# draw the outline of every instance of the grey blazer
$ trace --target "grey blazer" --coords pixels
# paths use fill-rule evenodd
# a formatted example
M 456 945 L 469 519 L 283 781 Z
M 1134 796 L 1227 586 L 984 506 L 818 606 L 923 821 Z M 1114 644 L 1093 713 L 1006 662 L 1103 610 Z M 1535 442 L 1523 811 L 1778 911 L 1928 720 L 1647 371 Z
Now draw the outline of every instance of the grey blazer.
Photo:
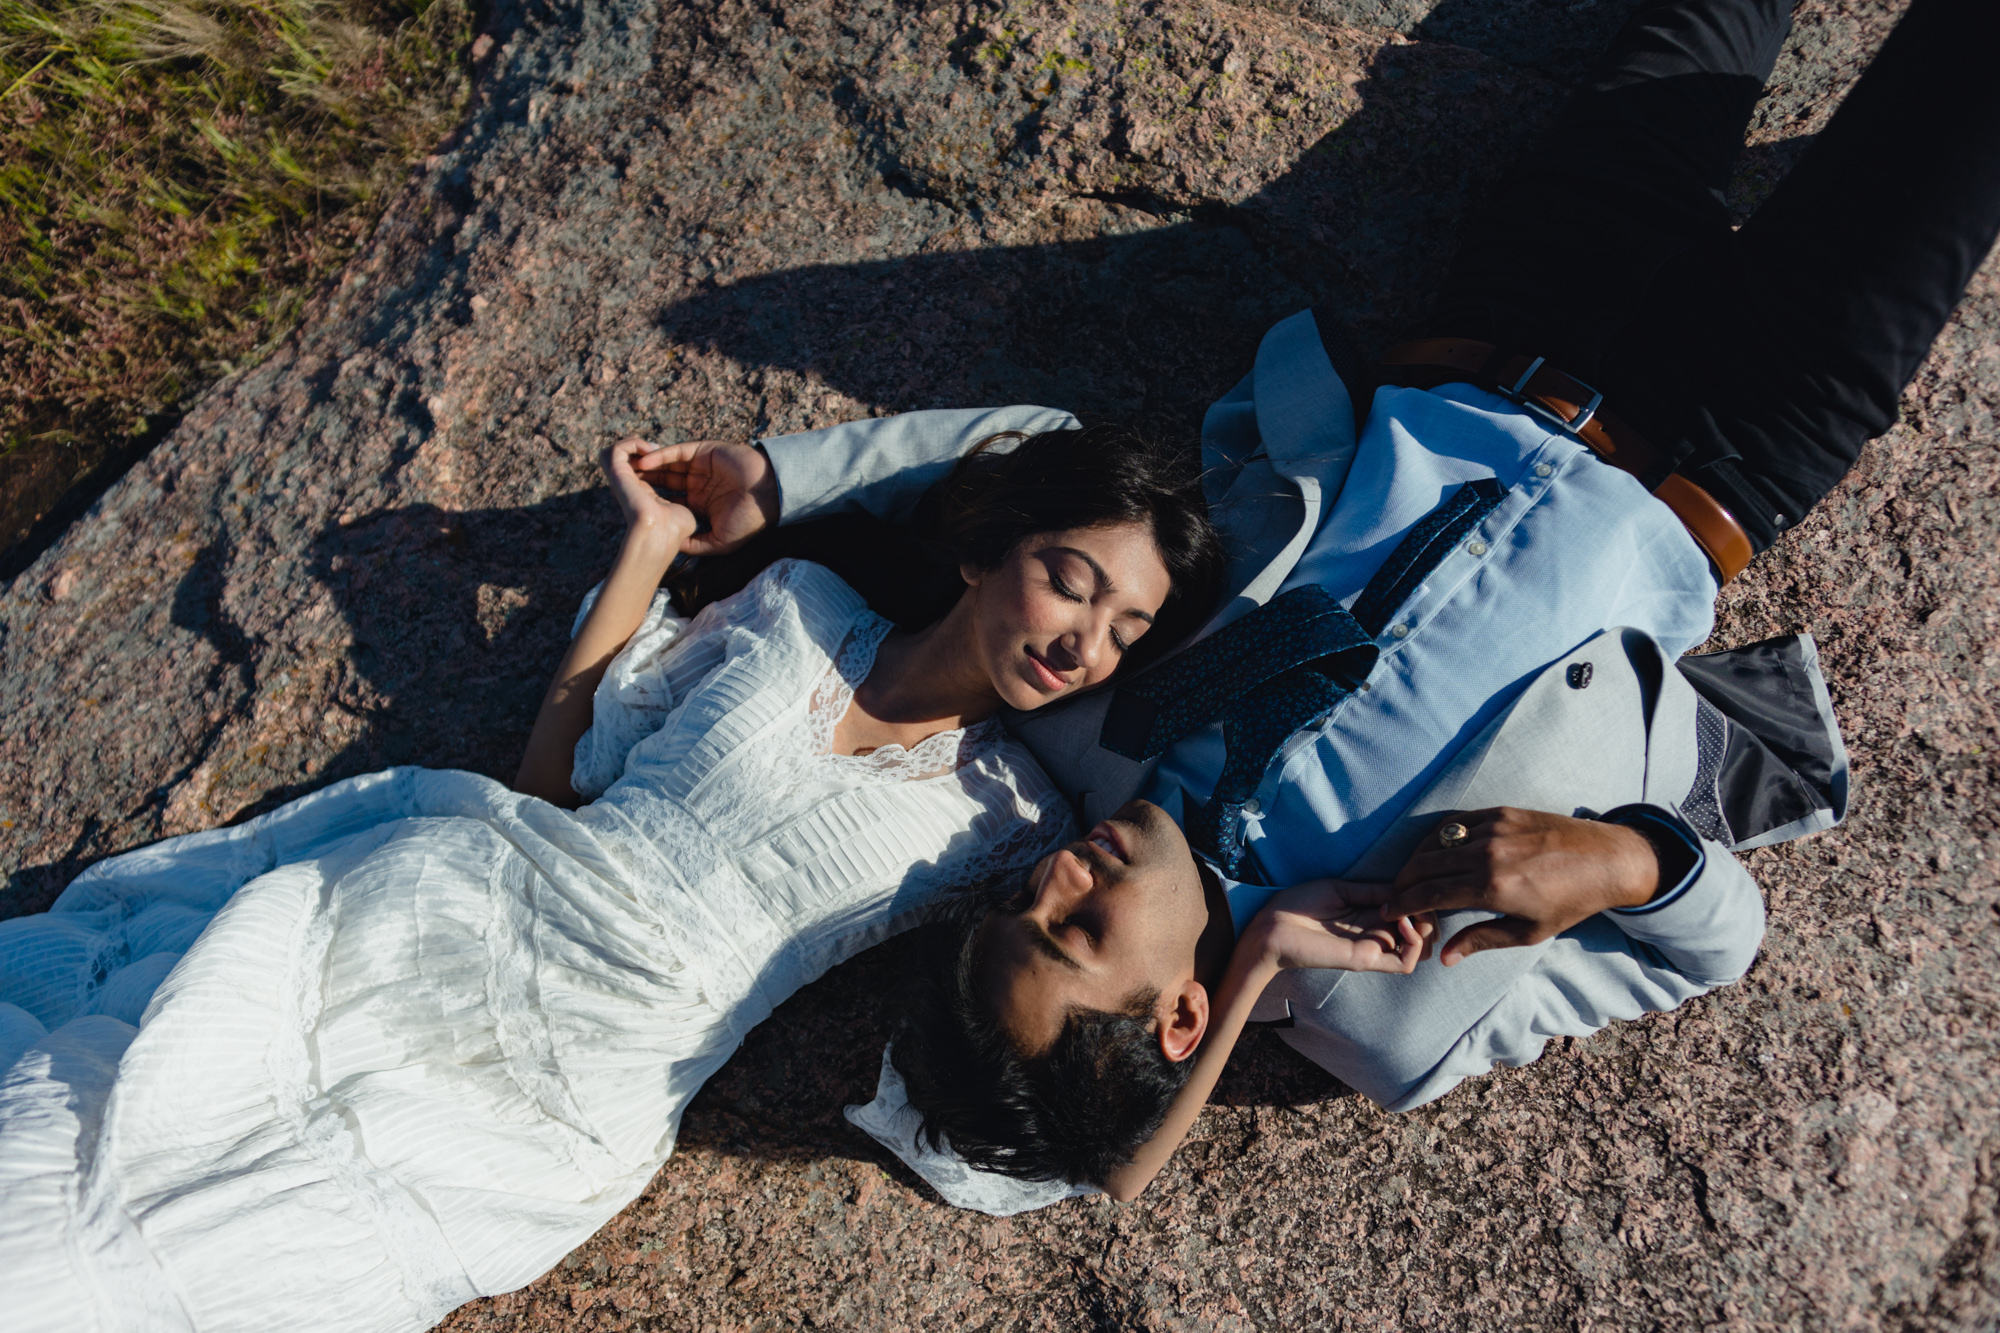
M 1409 1110 L 1496 1064 L 1519 1065 L 1534 1060 L 1550 1037 L 1587 1035 L 1610 1021 L 1665 1009 L 1741 976 L 1757 955 L 1765 914 L 1758 888 L 1722 840 L 1703 835 L 1704 870 L 1685 892 L 1644 909 L 1601 913 L 1542 945 L 1483 952 L 1447 969 L 1432 958 L 1409 977 L 1324 971 L 1283 972 L 1266 992 L 1252 1018 L 1281 1023 L 1280 1037 L 1351 1086 L 1391 1110 Z M 1647 634 L 1614 628 L 1593 638 L 1542 672 L 1507 711 L 1466 747 L 1352 871 L 1355 878 L 1388 880 L 1448 813 L 1506 804 L 1585 817 L 1641 801 L 1674 811 L 1699 828 L 1687 812 L 1714 783 L 1719 741 L 1696 742 L 1705 700 Z M 1440 939 L 1491 914 L 1457 911 L 1440 922 Z M 1588 662 L 1588 676 L 1570 670 Z

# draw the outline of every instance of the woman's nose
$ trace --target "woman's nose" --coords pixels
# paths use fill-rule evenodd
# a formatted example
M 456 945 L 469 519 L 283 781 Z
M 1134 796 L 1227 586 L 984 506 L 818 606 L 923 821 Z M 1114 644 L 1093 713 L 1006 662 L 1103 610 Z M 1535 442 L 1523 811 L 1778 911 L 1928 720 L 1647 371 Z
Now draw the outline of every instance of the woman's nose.
M 1080 665 L 1088 674 L 1095 676 L 1111 651 L 1108 623 L 1093 619 L 1077 632 L 1072 650 Z

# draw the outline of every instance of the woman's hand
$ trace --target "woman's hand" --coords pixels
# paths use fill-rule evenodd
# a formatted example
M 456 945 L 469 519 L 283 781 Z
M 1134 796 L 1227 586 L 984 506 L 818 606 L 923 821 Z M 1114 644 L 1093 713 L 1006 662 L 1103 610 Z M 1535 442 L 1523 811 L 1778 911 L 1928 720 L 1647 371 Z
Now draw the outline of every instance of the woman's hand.
M 669 556 L 688 548 L 698 523 L 692 508 L 661 495 L 650 478 L 659 475 L 661 468 L 654 460 L 664 449 L 640 438 L 627 438 L 609 447 L 602 456 L 601 462 L 631 534 L 651 534 L 667 545 Z
M 1328 968 L 1408 974 L 1429 954 L 1437 927 L 1427 914 L 1384 923 L 1380 912 L 1392 886 L 1323 879 L 1303 883 L 1278 894 L 1247 926 L 1211 999 L 1209 1024 L 1193 1068 L 1158 1129 L 1127 1165 L 1114 1170 L 1099 1184 L 1116 1200 L 1136 1199 L 1179 1146 L 1208 1099 L 1258 1000 L 1277 971 L 1284 968 Z
M 1408 974 L 1430 954 L 1436 931 L 1435 920 L 1428 912 L 1384 922 L 1381 909 L 1393 886 L 1329 879 L 1306 881 L 1279 894 L 1261 911 L 1246 932 L 1270 965 L 1279 969 L 1314 968 Z
M 632 459 L 634 474 L 640 481 L 685 495 L 687 508 L 707 521 L 708 531 L 687 536 L 681 548 L 695 555 L 716 555 L 735 549 L 757 533 L 778 522 L 780 503 L 777 478 L 765 453 L 752 445 L 721 441 L 703 441 L 653 447 Z
M 689 547 L 697 521 L 692 509 L 658 493 L 654 480 L 662 471 L 654 460 L 664 450 L 637 438 L 623 440 L 606 450 L 601 461 L 629 527 L 624 544 L 552 680 L 533 728 L 514 785 L 515 790 L 564 806 L 574 806 L 578 797 L 570 782 L 575 746 L 591 723 L 594 692 L 609 664 L 645 618 L 661 580 L 676 554 Z

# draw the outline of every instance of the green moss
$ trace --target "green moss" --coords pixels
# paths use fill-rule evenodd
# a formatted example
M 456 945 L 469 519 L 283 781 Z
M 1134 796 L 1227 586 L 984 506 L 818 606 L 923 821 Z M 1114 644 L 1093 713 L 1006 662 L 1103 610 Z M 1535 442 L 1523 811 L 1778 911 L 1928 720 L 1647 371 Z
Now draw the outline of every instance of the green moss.
M 465 54 L 473 29 L 472 0 L 0 0 L 0 452 L 31 443 L 66 443 L 87 471 L 93 448 L 173 412 L 191 394 L 283 333 L 309 290 L 343 263 L 406 168 L 456 123 L 470 89 Z

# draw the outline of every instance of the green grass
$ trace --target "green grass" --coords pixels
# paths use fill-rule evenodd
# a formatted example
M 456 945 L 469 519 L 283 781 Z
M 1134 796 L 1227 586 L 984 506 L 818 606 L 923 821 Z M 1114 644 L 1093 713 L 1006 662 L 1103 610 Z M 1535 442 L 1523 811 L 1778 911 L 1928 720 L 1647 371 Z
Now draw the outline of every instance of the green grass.
M 28 452 L 44 456 L 39 472 L 75 480 L 124 443 L 171 419 L 191 396 L 288 329 L 310 291 L 351 254 L 405 169 L 457 123 L 470 88 L 466 53 L 473 27 L 472 0 L 0 0 L 0 462 L 26 466 Z M 33 515 L 0 513 L 0 548 L 18 539 Z

